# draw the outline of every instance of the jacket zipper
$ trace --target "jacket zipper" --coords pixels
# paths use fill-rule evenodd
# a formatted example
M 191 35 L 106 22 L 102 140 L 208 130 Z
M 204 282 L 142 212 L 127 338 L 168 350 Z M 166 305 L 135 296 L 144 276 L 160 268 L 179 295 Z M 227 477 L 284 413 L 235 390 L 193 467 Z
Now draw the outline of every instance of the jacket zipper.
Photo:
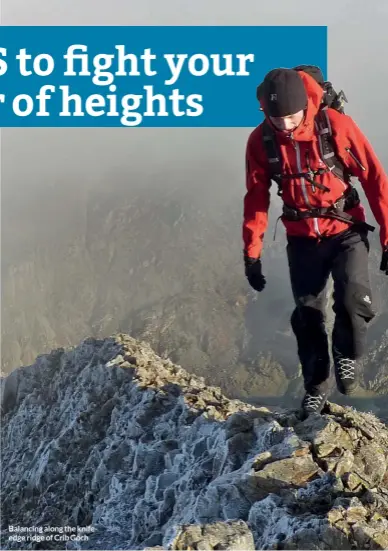
M 353 153 L 350 149 L 351 148 L 345 147 L 345 150 L 350 154 L 353 159 L 363 171 L 367 170 L 365 168 Z
M 296 156 L 298 172 L 301 173 L 302 171 L 301 162 L 300 147 L 298 143 L 294 139 L 292 131 L 290 134 L 290 138 L 294 147 L 296 151 Z M 306 203 L 306 206 L 311 209 L 312 207 L 308 197 L 305 179 L 301 176 L 301 182 L 303 195 Z M 321 236 L 320 232 L 317 218 L 313 218 L 314 228 L 317 234 Z

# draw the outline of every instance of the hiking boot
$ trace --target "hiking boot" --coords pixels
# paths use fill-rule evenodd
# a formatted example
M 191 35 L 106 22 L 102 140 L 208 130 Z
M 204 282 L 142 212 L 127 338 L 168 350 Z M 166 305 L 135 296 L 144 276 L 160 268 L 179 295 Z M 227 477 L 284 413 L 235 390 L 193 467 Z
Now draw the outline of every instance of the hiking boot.
M 305 417 L 315 413 L 320 414 L 326 403 L 326 393 L 317 389 L 313 389 L 310 391 L 306 391 L 304 398 L 303 398 L 301 407 Z
M 357 382 L 356 373 L 356 364 L 355 360 L 343 357 L 337 350 L 335 350 L 334 357 L 334 368 L 336 381 L 338 390 L 341 394 L 346 395 L 350 395 L 354 394 L 358 386 Z

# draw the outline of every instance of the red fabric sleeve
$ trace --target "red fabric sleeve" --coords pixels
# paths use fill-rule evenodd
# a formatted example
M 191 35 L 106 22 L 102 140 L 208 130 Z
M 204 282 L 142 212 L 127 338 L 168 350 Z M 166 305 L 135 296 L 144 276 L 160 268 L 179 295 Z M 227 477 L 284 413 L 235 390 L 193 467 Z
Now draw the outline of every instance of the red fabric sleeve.
M 260 158 L 261 135 L 259 126 L 250 136 L 247 143 L 245 159 L 246 167 L 246 193 L 244 197 L 243 222 L 243 232 L 244 252 L 250 257 L 257 258 L 261 255 L 264 235 L 268 225 L 268 213 L 270 202 L 270 194 L 271 180 L 264 160 Z
M 381 163 L 368 140 L 350 116 L 345 115 L 346 127 L 345 136 L 347 144 L 345 147 L 349 147 L 351 151 L 365 169 L 364 171 L 352 157 L 349 152 L 344 151 L 344 158 L 353 175 L 358 178 L 363 188 L 373 214 L 380 227 L 380 240 L 383 247 L 388 245 L 388 178 Z

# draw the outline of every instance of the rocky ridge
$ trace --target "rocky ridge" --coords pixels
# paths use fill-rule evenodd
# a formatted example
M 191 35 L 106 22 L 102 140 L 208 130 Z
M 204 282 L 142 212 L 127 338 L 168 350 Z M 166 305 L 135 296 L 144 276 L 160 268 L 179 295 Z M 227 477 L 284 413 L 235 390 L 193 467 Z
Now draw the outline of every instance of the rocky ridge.
M 57 350 L 38 357 L 33 365 L 17 369 L 1 380 L 2 402 L 2 490 L 1 494 L 2 526 L 1 545 L 3 549 L 385 549 L 388 545 L 388 428 L 377 417 L 329 402 L 323 416 L 302 420 L 297 410 L 274 411 L 229 399 L 216 387 L 207 386 L 205 380 L 156 355 L 148 344 L 121 333 L 108 339 L 86 339 L 77 347 Z M 44 532 L 39 543 L 37 534 L 22 532 L 23 527 L 57 530 L 67 526 L 76 531 L 78 538 L 63 533 L 61 542 Z M 15 527 L 19 527 L 19 541 L 15 541 Z

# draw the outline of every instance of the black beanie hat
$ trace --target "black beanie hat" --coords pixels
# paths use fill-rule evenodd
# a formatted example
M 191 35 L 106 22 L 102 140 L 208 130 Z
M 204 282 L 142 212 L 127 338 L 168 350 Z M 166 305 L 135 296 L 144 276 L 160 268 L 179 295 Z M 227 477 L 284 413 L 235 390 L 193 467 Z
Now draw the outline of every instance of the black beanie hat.
M 307 104 L 307 93 L 302 79 L 298 72 L 292 69 L 282 68 L 271 70 L 265 77 L 263 83 L 257 88 L 257 95 L 263 97 L 266 111 L 270 116 L 277 117 L 281 117 L 294 114 L 306 108 Z

